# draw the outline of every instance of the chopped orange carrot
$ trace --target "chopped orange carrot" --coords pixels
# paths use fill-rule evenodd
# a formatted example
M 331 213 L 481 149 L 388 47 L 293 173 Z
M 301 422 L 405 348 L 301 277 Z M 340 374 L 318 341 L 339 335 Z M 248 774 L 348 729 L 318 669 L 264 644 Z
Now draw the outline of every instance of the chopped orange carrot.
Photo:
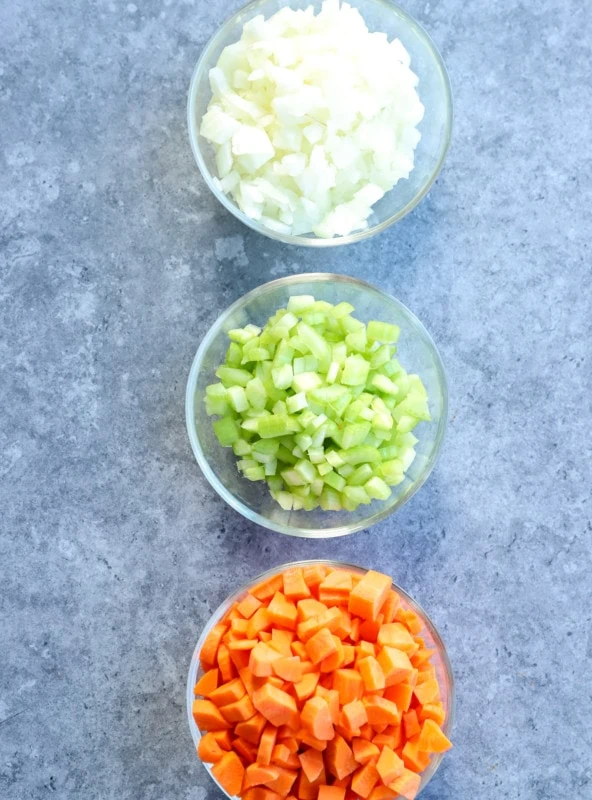
M 201 760 L 207 763 L 216 763 L 224 754 L 225 750 L 219 745 L 211 732 L 202 736 L 199 741 L 197 751 Z
M 217 656 L 218 648 L 225 633 L 227 628 L 226 623 L 219 623 L 214 625 L 207 637 L 200 651 L 200 658 L 201 664 L 204 670 L 208 670 L 215 666 L 217 662 Z
M 436 653 L 436 649 L 420 648 L 417 652 L 413 653 L 410 660 L 414 667 L 418 667 L 426 662 Z
M 311 748 L 298 755 L 301 766 L 308 780 L 313 783 L 317 780 L 323 771 L 324 767 L 324 762 L 321 752 Z
M 374 744 L 360 737 L 357 737 L 352 739 L 352 749 L 355 760 L 360 764 L 364 765 L 370 762 L 375 762 L 378 758 L 380 754 L 379 748 Z
M 325 764 L 328 771 L 335 777 L 340 780 L 346 777 L 355 771 L 358 766 L 351 749 L 343 737 L 337 734 L 327 745 Z
M 344 644 L 343 647 L 343 665 L 344 667 L 352 664 L 355 660 L 356 654 L 354 645 Z
M 379 663 L 374 656 L 369 656 L 360 660 L 357 666 L 367 692 L 374 692 L 379 691 L 385 688 L 385 676 Z
M 248 694 L 245 694 L 242 698 L 232 703 L 220 707 L 220 711 L 222 715 L 227 721 L 232 723 L 243 722 L 250 719 L 255 714 L 255 710 Z
M 257 753 L 256 759 L 259 764 L 266 765 L 270 764 L 274 746 L 276 745 L 277 727 L 268 723 L 262 732 Z
M 298 656 L 291 656 L 289 657 L 282 657 L 274 661 L 272 666 L 275 674 L 284 680 L 294 683 L 298 683 L 303 678 L 302 663 Z
M 402 757 L 405 767 L 415 772 L 420 772 L 427 768 L 430 762 L 430 757 L 428 753 L 422 750 L 420 746 L 419 734 L 407 740 L 402 749 Z
M 301 719 L 302 725 L 315 739 L 322 740 L 329 740 L 333 738 L 334 732 L 329 705 L 325 699 L 318 696 L 314 696 L 306 701 L 301 713 Z
M 250 593 L 247 593 L 243 599 L 237 604 L 236 608 L 243 618 L 250 619 L 262 604 L 261 600 L 260 600 Z
M 419 737 L 418 748 L 425 751 L 436 753 L 441 753 L 445 752 L 451 748 L 452 744 L 442 731 L 439 725 L 431 719 L 426 719 L 423 724 Z
M 337 647 L 336 642 L 330 632 L 327 628 L 320 628 L 305 644 L 306 652 L 313 664 L 318 664 L 328 656 L 337 651 Z
M 401 712 L 405 712 L 409 709 L 413 693 L 413 688 L 408 682 L 405 682 L 390 686 L 385 689 L 384 697 L 396 703 Z
M 320 674 L 315 672 L 316 673 L 309 673 L 304 675 L 301 681 L 300 681 L 294 685 L 294 691 L 299 702 L 302 702 L 313 695 L 319 680 Z
M 379 775 L 376 768 L 373 764 L 369 763 L 357 769 L 352 778 L 351 787 L 353 792 L 359 797 L 367 799 L 379 779 Z
M 257 585 L 257 586 L 250 591 L 256 598 L 262 601 L 266 601 L 273 597 L 274 594 L 282 589 L 283 585 L 283 578 L 280 572 Z
M 230 727 L 228 723 L 224 718 L 215 704 L 209 700 L 202 700 L 198 699 L 193 702 L 192 709 L 192 715 L 199 729 L 207 731 L 224 730 Z
M 381 751 L 376 767 L 383 784 L 388 785 L 403 772 L 404 764 L 391 747 L 385 745 Z
M 248 788 L 242 795 L 242 800 L 280 800 L 280 795 L 264 786 L 259 785 Z
M 391 800 L 396 797 L 398 797 L 397 793 L 388 787 L 380 784 L 377 784 L 369 796 L 368 800 Z
M 263 765 L 256 763 L 252 763 L 246 768 L 243 786 L 244 790 L 257 785 L 266 784 L 278 777 L 279 773 L 276 767 Z
M 262 607 L 257 609 L 253 615 L 249 620 L 249 623 L 247 631 L 247 638 L 254 640 L 261 631 L 267 631 L 272 627 L 272 623 L 267 607 Z
M 292 601 L 298 601 L 311 596 L 311 591 L 304 578 L 303 569 L 296 567 L 285 570 L 283 574 L 283 591 L 285 596 Z
M 222 685 L 210 693 L 209 698 L 218 706 L 222 706 L 234 702 L 244 696 L 246 691 L 244 686 L 240 678 L 236 678 Z
M 247 763 L 253 763 L 256 759 L 257 748 L 252 744 L 241 738 L 235 738 L 232 743 L 232 749 Z
M 317 615 L 298 624 L 297 629 L 297 635 L 302 642 L 305 642 L 322 629 L 327 629 L 332 634 L 339 624 L 341 619 L 341 611 L 337 608 L 325 608 L 324 612 Z
M 361 674 L 356 669 L 337 669 L 333 677 L 333 687 L 339 694 L 339 699 L 342 706 L 354 700 L 359 699 L 363 696 L 364 686 Z
M 334 631 L 335 635 L 336 635 L 342 640 L 346 639 L 349 635 L 351 631 L 352 623 L 352 618 L 350 614 L 345 608 L 339 610 L 341 613 L 340 620 Z
M 345 800 L 346 790 L 344 787 L 321 785 L 318 791 L 318 800 Z
M 415 710 L 411 710 L 403 714 L 403 723 L 406 740 L 414 736 L 420 732 L 421 728 L 420 723 L 419 725 L 417 714 Z
M 297 611 L 296 605 L 292 601 L 287 599 L 282 593 L 278 591 L 274 595 L 267 608 L 272 624 L 292 630 L 296 629 Z
M 232 652 L 241 651 L 250 651 L 257 645 L 258 641 L 253 639 L 234 639 L 236 640 L 231 640 L 226 644 L 229 650 L 232 658 Z M 248 662 L 248 654 L 247 656 L 247 664 Z
M 376 643 L 382 622 L 380 614 L 378 620 L 365 620 L 361 622 L 359 632 L 361 637 L 368 642 Z
M 289 724 L 293 727 L 298 726 L 298 711 L 295 700 L 293 697 L 282 690 L 275 687 L 268 681 L 264 686 L 253 692 L 253 703 L 256 709 L 270 722 L 275 726 L 279 726 L 285 724 Z
M 219 672 L 217 668 L 213 668 L 204 673 L 204 675 L 199 679 L 194 688 L 194 695 L 207 696 L 216 689 L 218 684 L 218 678 Z
M 274 780 L 268 782 L 267 785 L 271 790 L 278 793 L 282 797 L 287 797 L 298 776 L 298 772 L 294 770 L 290 770 L 282 767 L 277 767 L 279 774 Z
M 365 620 L 375 620 L 392 586 L 391 578 L 374 571 L 370 569 L 361 579 L 352 590 L 349 596 L 348 609 L 350 612 Z
M 227 793 L 232 796 L 240 794 L 243 783 L 245 769 L 240 759 L 233 751 L 226 753 L 212 768 L 211 772 L 213 776 Z
M 294 753 L 283 743 L 276 744 L 272 753 L 272 763 L 278 766 L 289 769 L 299 769 L 300 763 L 297 755 Z
M 377 658 L 386 680 L 386 686 L 390 686 L 407 680 L 413 672 L 413 666 L 406 653 L 388 646 L 383 646 L 380 651 Z
M 260 631 L 258 634 L 258 639 L 263 642 L 268 644 L 271 640 L 271 632 L 269 631 Z
M 331 634 L 335 644 L 336 649 L 335 652 L 329 655 L 322 660 L 319 666 L 321 673 L 332 673 L 343 665 L 344 659 L 344 651 L 342 642 L 335 634 Z
M 420 618 L 413 610 L 400 608 L 398 610 L 395 618 L 406 626 L 412 634 L 416 635 L 420 633 L 424 626 Z
M 261 735 L 264 728 L 267 723 L 265 719 L 261 714 L 257 712 L 248 719 L 240 722 L 236 725 L 234 731 L 236 735 L 255 745 L 258 745 L 260 740 Z
M 402 774 L 393 781 L 389 786 L 389 788 L 396 792 L 399 796 L 405 800 L 414 800 L 418 793 L 421 785 L 421 777 L 413 772 L 405 768 Z
M 436 703 L 431 703 L 420 706 L 417 713 L 419 720 L 423 722 L 427 719 L 431 719 L 441 726 L 445 719 L 445 713 L 443 705 L 440 701 Z
M 409 632 L 404 625 L 398 622 L 387 623 L 382 625 L 378 634 L 377 640 L 379 647 L 389 646 L 405 652 L 409 655 L 417 650 L 418 646 Z
M 327 745 L 327 741 L 318 739 L 311 734 L 307 730 L 303 729 L 298 732 L 298 736 L 301 741 L 303 745 L 306 745 L 321 752 L 325 750 Z
M 364 700 L 368 717 L 368 722 L 373 726 L 382 725 L 396 725 L 400 722 L 401 716 L 400 712 L 396 704 L 382 697 L 372 695 Z
M 359 642 L 360 636 L 360 629 L 361 621 L 359 617 L 354 617 L 352 620 L 352 629 L 350 633 L 350 638 L 353 643 Z
M 249 668 L 254 676 L 261 677 L 268 677 L 274 675 L 273 662 L 281 659 L 282 655 L 277 650 L 272 648 L 270 644 L 259 642 L 256 646 L 250 653 Z
M 396 614 L 401 602 L 398 594 L 392 589 L 387 595 L 383 605 L 380 610 L 380 612 L 384 617 L 384 622 L 387 623 L 394 621 Z
M 307 598 L 299 601 L 297 604 L 298 618 L 299 622 L 305 621 L 321 614 L 326 613 L 327 609 L 325 605 L 314 598 Z
M 336 690 L 326 688 L 326 687 L 319 685 L 315 691 L 315 695 L 316 695 L 324 699 L 328 704 L 332 721 L 334 725 L 338 724 L 339 720 L 340 707 L 339 694 Z
M 237 617 L 231 621 L 231 632 L 235 638 L 245 638 L 247 633 L 248 623 L 247 619 Z
M 440 698 L 439 687 L 438 683 L 436 679 L 430 679 L 421 683 L 420 683 L 414 687 L 414 695 L 422 706 L 430 703 L 438 702 Z
M 217 655 L 217 662 L 220 673 L 220 678 L 224 684 L 232 680 L 236 674 L 236 670 L 230 656 L 228 648 L 224 643 L 219 645 Z
M 291 645 L 294 639 L 294 633 L 291 631 L 278 628 L 272 628 L 271 635 L 270 645 L 284 656 L 289 657 L 292 655 Z
M 352 733 L 358 732 L 361 727 L 368 722 L 368 718 L 365 706 L 360 700 L 354 700 L 343 706 L 342 713 L 347 726 Z
M 324 565 L 318 564 L 308 565 L 303 568 L 303 573 L 304 579 L 310 589 L 318 586 L 323 580 L 327 573 L 327 569 Z

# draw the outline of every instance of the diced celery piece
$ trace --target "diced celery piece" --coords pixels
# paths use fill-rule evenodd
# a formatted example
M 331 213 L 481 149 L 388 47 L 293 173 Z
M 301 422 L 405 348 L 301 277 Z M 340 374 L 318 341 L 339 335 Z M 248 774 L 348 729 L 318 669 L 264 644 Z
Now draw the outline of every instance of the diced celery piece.
M 344 332 L 348 334 L 365 327 L 363 323 L 355 318 L 350 316 L 344 316 L 340 321 L 341 327 Z
M 291 365 L 294 358 L 294 350 L 285 340 L 280 342 L 276 350 L 273 361 L 273 367 L 277 369 L 285 365 Z
M 216 371 L 216 375 L 222 382 L 226 388 L 237 385 L 240 386 L 245 387 L 252 378 L 252 374 L 246 370 L 227 366 L 220 366 Z
M 291 386 L 294 375 L 291 364 L 286 363 L 280 367 L 272 369 L 272 378 L 275 388 L 283 390 L 287 389 Z
M 265 480 L 265 470 L 264 466 L 260 465 L 260 466 L 250 468 L 243 471 L 244 477 L 251 481 L 260 481 Z
M 313 434 L 312 439 L 312 447 L 314 448 L 323 447 L 326 436 L 326 427 L 327 426 L 323 425 Z
M 308 392 L 322 385 L 322 380 L 316 372 L 306 372 L 294 376 L 292 383 L 292 387 L 296 393 L 303 392 Z
M 292 451 L 293 456 L 298 460 L 303 458 L 304 457 L 304 453 L 302 450 L 299 446 L 295 446 Z
M 344 341 L 341 341 L 332 345 L 332 360 L 342 366 L 345 362 L 347 355 L 347 347 Z
M 212 423 L 213 425 L 213 430 L 221 446 L 226 447 L 230 446 L 240 438 L 240 431 L 238 426 L 234 419 L 230 417 L 224 417 Z
M 325 483 L 330 486 L 337 491 L 342 491 L 346 483 L 344 478 L 333 471 L 326 474 L 323 479 Z
M 247 351 L 243 350 L 243 358 L 240 365 L 244 365 L 253 362 L 267 361 L 271 358 L 271 354 L 267 349 L 259 347 L 253 347 Z
M 318 470 L 320 476 L 323 476 L 332 471 L 332 469 L 331 465 L 326 462 L 317 465 L 317 472 Z
M 306 394 L 302 391 L 287 398 L 286 403 L 287 409 L 289 413 L 293 414 L 298 412 L 306 408 L 308 404 Z
M 375 414 L 372 420 L 372 428 L 384 431 L 390 431 L 393 427 L 393 418 L 390 413 L 384 412 L 380 412 Z
M 371 361 L 370 361 L 372 369 L 377 369 L 385 364 L 390 361 L 391 357 L 391 350 L 389 346 L 385 344 L 381 346 L 372 353 Z
M 391 481 L 404 477 L 404 469 L 403 462 L 397 458 L 384 462 L 380 465 L 379 470 L 380 474 L 388 484 L 392 485 Z
M 304 502 L 305 498 L 300 498 L 294 495 L 293 500 L 293 510 L 295 511 L 300 510 L 304 508 Z
M 242 350 L 240 346 L 235 342 L 231 342 L 229 346 L 227 351 L 225 360 L 227 365 L 233 367 L 239 367 L 241 363 L 242 359 Z
M 397 431 L 401 433 L 406 433 L 412 431 L 417 425 L 419 421 L 417 418 L 406 415 L 400 417 L 397 423 Z
M 294 487 L 301 486 L 305 486 L 306 480 L 293 468 L 283 470 L 280 474 L 287 486 Z
M 397 444 L 403 448 L 407 447 L 412 448 L 419 442 L 418 438 L 411 433 L 404 434 L 397 434 L 396 439 Z
M 240 459 L 237 463 L 237 467 L 239 471 L 243 472 L 247 469 L 256 468 L 260 465 L 253 459 Z
M 352 486 L 346 485 L 342 492 L 345 497 L 353 503 L 359 504 L 369 504 L 371 501 L 364 487 L 358 486 Z
M 273 438 L 297 431 L 299 426 L 295 420 L 285 415 L 272 415 L 265 417 L 258 419 L 257 431 L 262 438 Z
M 206 413 L 211 416 L 213 415 L 222 416 L 226 415 L 229 409 L 228 396 L 228 390 L 220 383 L 212 384 L 206 387 L 206 396 L 205 400 L 206 406 Z
M 414 460 L 416 456 L 415 449 L 410 448 L 402 452 L 400 456 L 403 466 L 404 471 L 406 471 Z
M 371 424 L 368 422 L 359 422 L 346 425 L 343 431 L 342 440 L 342 445 L 343 449 L 348 450 L 359 445 L 363 444 L 371 429 Z
M 366 350 L 367 342 L 366 329 L 363 327 L 347 335 L 345 340 L 348 348 L 351 351 L 362 353 Z
M 310 351 L 319 361 L 319 369 L 326 372 L 331 361 L 331 349 L 328 343 L 311 327 L 302 321 L 297 327 L 297 334 L 300 339 L 307 347 Z
M 246 431 L 254 432 L 258 432 L 259 424 L 259 418 L 246 418 L 241 424 L 241 428 Z
M 372 467 L 368 464 L 362 464 L 350 474 L 347 480 L 348 484 L 352 486 L 360 485 L 364 485 L 374 474 Z
M 278 451 L 277 456 L 278 460 L 286 464 L 293 465 L 296 463 L 297 459 L 293 455 L 290 449 L 288 449 L 285 445 L 281 444 Z
M 368 422 L 372 422 L 376 414 L 371 408 L 365 407 L 360 410 L 358 417 L 360 419 Z
M 238 413 L 242 412 L 248 409 L 249 405 L 245 390 L 242 386 L 233 386 L 228 389 L 228 396 L 230 404 L 234 410 Z
M 233 341 L 243 345 L 252 339 L 258 337 L 262 330 L 253 325 L 248 325 L 244 328 L 240 329 L 235 329 L 228 331 L 228 337 Z
M 282 477 L 277 475 L 267 477 L 267 483 L 269 488 L 272 493 L 276 491 L 282 491 L 284 488 L 284 483 Z
M 320 496 L 319 500 L 321 508 L 325 511 L 339 511 L 342 507 L 341 499 L 339 493 L 329 488 L 325 488 Z
M 370 321 L 367 326 L 368 339 L 375 340 L 384 343 L 397 343 L 400 333 L 400 329 L 397 325 L 376 321 Z
M 294 465 L 294 469 L 303 479 L 305 483 L 309 483 L 318 477 L 318 473 L 314 465 L 306 459 L 301 459 Z
M 295 295 L 290 297 L 287 306 L 287 311 L 295 314 L 299 314 L 315 305 L 315 298 L 310 295 Z
M 313 326 L 324 326 L 326 319 L 325 313 L 319 311 L 315 311 L 311 309 L 311 310 L 303 313 L 302 317 L 302 321 L 308 325 Z
M 348 407 L 351 401 L 352 394 L 348 392 L 347 394 L 338 397 L 330 402 L 327 406 L 329 410 L 333 412 L 332 416 L 336 417 L 341 418 Z
M 288 511 L 292 510 L 293 506 L 293 496 L 290 492 L 284 491 L 277 491 L 271 494 L 283 510 Z
M 398 456 L 399 450 L 396 446 L 390 445 L 378 449 L 381 457 L 383 461 L 394 459 Z
M 315 300 L 315 302 L 311 308 L 311 310 L 316 311 L 320 311 L 324 313 L 331 312 L 334 307 L 332 303 L 322 300 Z
M 311 493 L 308 497 L 302 498 L 302 506 L 304 510 L 309 511 L 316 509 L 319 505 L 318 498 Z
M 309 354 L 304 356 L 294 358 L 293 365 L 294 375 L 301 374 L 307 372 L 316 372 L 320 366 L 318 360 L 314 355 Z
M 326 460 L 333 468 L 337 468 L 341 466 L 345 463 L 337 451 L 333 450 L 330 450 L 325 453 Z
M 391 437 L 391 431 L 373 427 L 372 434 L 376 440 L 375 446 L 381 447 L 380 445 L 390 441 Z M 368 439 L 366 443 L 371 443 Z
M 277 440 L 265 440 L 261 439 L 253 443 L 252 448 L 254 452 L 275 456 L 276 456 L 281 443 Z
M 322 479 L 318 478 L 311 483 L 311 492 L 314 496 L 319 497 L 324 489 L 324 483 Z
M 399 388 L 391 379 L 384 375 L 380 374 L 375 374 L 372 380 L 372 386 L 386 394 L 397 396 L 399 391 Z
M 401 371 L 400 367 L 397 368 L 398 361 L 392 360 L 379 367 L 381 372 L 388 377 L 392 377 L 397 376 L 397 385 L 401 386 L 401 378 L 405 377 L 404 392 L 408 391 L 407 390 L 407 376 Z
M 337 379 L 339 373 L 340 365 L 336 361 L 332 361 L 327 372 L 326 380 L 327 384 L 333 384 Z
M 287 406 L 285 402 L 279 399 L 274 405 L 272 409 L 272 414 L 280 416 L 286 416 L 288 412 L 287 411 Z
M 338 474 L 347 479 L 354 473 L 355 469 L 352 465 L 348 464 L 344 464 L 337 469 Z
M 267 395 L 263 383 L 259 378 L 255 377 L 250 380 L 246 385 L 245 390 L 247 399 L 251 407 L 258 410 L 264 409 L 267 401 Z
M 312 437 L 307 433 L 302 433 L 295 436 L 294 440 L 297 446 L 303 451 L 307 451 L 312 444 Z
M 373 463 L 380 462 L 380 455 L 376 447 L 361 445 L 350 449 L 342 449 L 339 453 L 345 463 L 356 466 L 355 465 L 363 463 Z
M 365 384 L 369 371 L 369 364 L 361 355 L 351 355 L 346 358 L 341 379 L 341 383 L 348 386 L 353 386 Z
M 288 341 L 289 345 L 297 352 L 301 355 L 305 355 L 309 354 L 308 348 L 302 340 L 296 336 L 292 336 Z
M 353 313 L 355 309 L 352 305 L 346 302 L 340 302 L 331 309 L 331 315 L 336 319 L 340 319 Z
M 271 454 L 260 453 L 252 450 L 252 457 L 257 463 L 264 464 L 270 463 L 276 461 L 275 455 Z
M 274 460 L 269 461 L 264 464 L 265 474 L 266 478 L 271 477 L 276 475 L 277 469 L 277 459 L 272 459 Z
M 384 500 L 388 499 L 391 495 L 391 491 L 388 485 L 378 476 L 373 476 L 364 486 L 364 488 L 369 497 L 373 499 Z
M 250 444 L 244 438 L 239 438 L 232 444 L 234 454 L 239 457 L 249 455 L 252 449 Z
M 324 460 L 324 449 L 322 446 L 316 447 L 313 446 L 308 449 L 308 457 L 311 462 L 316 465 L 321 464 Z

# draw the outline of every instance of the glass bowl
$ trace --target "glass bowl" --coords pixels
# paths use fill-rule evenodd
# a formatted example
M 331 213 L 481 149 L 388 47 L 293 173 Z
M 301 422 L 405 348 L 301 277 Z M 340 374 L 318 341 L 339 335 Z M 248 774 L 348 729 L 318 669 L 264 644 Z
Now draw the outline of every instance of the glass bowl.
M 309 538 L 324 538 L 349 534 L 379 522 L 403 505 L 423 484 L 433 468 L 444 435 L 447 419 L 447 387 L 443 366 L 435 345 L 420 321 L 400 302 L 365 282 L 345 276 L 317 273 L 281 278 L 254 289 L 232 305 L 220 316 L 205 336 L 197 352 L 189 376 L 186 395 L 186 424 L 193 452 L 202 471 L 213 487 L 226 502 L 249 520 L 280 533 Z M 284 511 L 272 497 L 265 483 L 248 481 L 239 473 L 232 448 L 221 448 L 213 432 L 212 419 L 206 415 L 204 400 L 207 385 L 216 381 L 215 370 L 223 363 L 229 342 L 227 331 L 252 323 L 262 327 L 277 309 L 286 305 L 290 296 L 306 294 L 336 304 L 344 300 L 355 307 L 355 315 L 365 323 L 373 319 L 397 324 L 401 330 L 397 351 L 402 365 L 410 372 L 419 374 L 427 390 L 432 421 L 420 423 L 414 432 L 419 440 L 416 446 L 416 458 L 408 470 L 404 482 L 394 488 L 390 499 L 359 507 L 355 512 L 314 510 Z
M 234 603 L 240 600 L 255 585 L 291 567 L 300 567 L 316 564 L 323 564 L 336 568 L 344 568 L 360 574 L 365 574 L 367 570 L 358 566 L 336 561 L 316 559 L 289 563 L 271 569 L 263 573 L 230 595 L 216 610 L 206 625 L 195 647 L 190 664 L 186 692 L 186 703 L 189 726 L 196 750 L 202 736 L 192 716 L 192 705 L 195 698 L 193 688 L 203 673 L 199 659 L 199 655 L 206 638 L 215 624 L 219 622 Z M 441 698 L 446 716 L 441 728 L 449 739 L 454 717 L 455 693 L 454 679 L 450 662 L 443 641 L 436 628 L 423 608 L 401 588 L 393 583 L 392 588 L 400 595 L 403 607 L 413 610 L 425 622 L 425 627 L 421 633 L 427 647 L 436 651 L 432 658 L 441 692 Z M 422 781 L 420 791 L 424 789 L 436 772 L 442 760 L 442 754 L 435 754 L 428 767 L 422 774 Z M 231 797 L 220 785 L 211 772 L 211 765 L 202 762 L 212 779 L 226 797 Z
M 422 136 L 415 152 L 415 166 L 407 180 L 402 180 L 375 205 L 366 230 L 328 239 L 317 237 L 313 234 L 289 235 L 273 231 L 244 214 L 232 199 L 217 188 L 213 180 L 217 173 L 213 148 L 199 133 L 200 124 L 211 98 L 209 72 L 216 64 L 223 49 L 241 38 L 243 25 L 254 16 L 262 14 L 267 18 L 286 5 L 285 0 L 253 0 L 228 19 L 207 44 L 195 68 L 189 90 L 187 111 L 190 142 L 195 159 L 207 185 L 222 205 L 247 226 L 271 238 L 285 243 L 316 247 L 328 247 L 360 241 L 382 231 L 405 216 L 422 200 L 435 180 L 443 164 L 450 142 L 452 123 L 452 98 L 449 80 L 442 58 L 428 35 L 414 19 L 389 0 L 349 0 L 350 4 L 360 10 L 370 30 L 385 32 L 390 39 L 399 38 L 411 56 L 411 68 L 419 77 L 418 91 L 426 112 L 418 128 Z M 305 8 L 312 5 L 318 13 L 323 0 L 291 0 L 290 6 L 295 9 Z

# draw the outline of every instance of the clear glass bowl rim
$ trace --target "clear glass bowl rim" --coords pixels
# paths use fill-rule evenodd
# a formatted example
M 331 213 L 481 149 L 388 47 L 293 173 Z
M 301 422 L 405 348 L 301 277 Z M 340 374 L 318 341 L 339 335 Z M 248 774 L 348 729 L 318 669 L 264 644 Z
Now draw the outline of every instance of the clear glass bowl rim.
M 395 3 L 388 0 L 372 0 L 382 5 L 390 12 L 395 12 L 409 25 L 424 42 L 441 76 L 444 89 L 444 102 L 446 109 L 446 126 L 443 145 L 437 163 L 425 182 L 411 200 L 397 212 L 381 222 L 365 230 L 352 233 L 346 236 L 325 239 L 312 236 L 304 236 L 288 235 L 271 230 L 248 216 L 225 194 L 215 185 L 213 176 L 206 165 L 199 142 L 199 135 L 194 107 L 195 88 L 201 79 L 208 63 L 210 52 L 225 37 L 227 29 L 235 20 L 249 8 L 262 4 L 263 0 L 252 0 L 240 8 L 226 20 L 207 42 L 195 66 L 190 83 L 187 102 L 187 117 L 189 140 L 195 160 L 205 182 L 212 193 L 227 210 L 248 227 L 272 239 L 288 244 L 321 248 L 350 244 L 365 240 L 383 231 L 400 220 L 415 208 L 429 191 L 441 170 L 450 146 L 453 121 L 453 101 L 451 85 L 447 70 L 439 51 L 426 31 L 411 15 Z
M 186 691 L 186 704 L 189 727 L 195 748 L 197 748 L 201 734 L 192 716 L 193 692 L 200 666 L 199 661 L 199 654 L 207 636 L 213 627 L 237 600 L 245 594 L 252 586 L 289 568 L 319 564 L 366 573 L 367 569 L 359 566 L 330 559 L 312 559 L 286 563 L 269 569 L 254 578 L 226 598 L 214 612 L 205 626 L 193 652 L 188 675 Z M 392 582 L 392 587 L 402 598 L 406 604 L 420 616 L 433 639 L 444 668 L 448 689 L 448 712 L 442 727 L 443 732 L 449 737 L 454 722 L 455 706 L 455 682 L 452 668 L 445 645 L 435 625 L 420 604 L 398 585 Z M 422 774 L 422 792 L 436 772 L 443 758 L 443 754 L 437 754 L 432 759 L 429 766 Z M 202 762 L 211 778 L 226 797 L 233 798 L 223 788 L 212 774 L 210 766 Z
M 224 311 L 213 324 L 203 339 L 194 358 L 188 378 L 186 392 L 186 426 L 193 453 L 201 470 L 210 484 L 225 502 L 250 521 L 279 533 L 304 538 L 330 538 L 348 535 L 376 524 L 391 515 L 409 500 L 423 485 L 433 470 L 442 446 L 448 419 L 448 386 L 443 364 L 435 343 L 419 319 L 402 302 L 370 283 L 353 277 L 328 273 L 306 273 L 277 279 L 261 285 L 242 296 Z M 248 305 L 249 301 L 266 289 L 284 286 L 292 286 L 304 282 L 323 282 L 327 281 L 349 283 L 364 291 L 375 292 L 399 307 L 419 334 L 428 344 L 433 353 L 442 395 L 442 411 L 433 449 L 423 471 L 411 488 L 390 507 L 381 507 L 366 518 L 348 525 L 330 528 L 302 529 L 271 520 L 246 506 L 217 476 L 211 467 L 198 439 L 195 420 L 195 390 L 201 365 L 212 342 L 222 329 L 227 318 L 237 310 Z

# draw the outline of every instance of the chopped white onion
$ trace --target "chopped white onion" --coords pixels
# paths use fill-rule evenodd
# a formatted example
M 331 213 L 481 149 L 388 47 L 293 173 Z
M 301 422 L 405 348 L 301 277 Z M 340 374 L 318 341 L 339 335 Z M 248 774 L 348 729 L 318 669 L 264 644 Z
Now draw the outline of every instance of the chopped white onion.
M 267 20 L 260 14 L 244 24 L 241 40 L 225 48 L 210 75 L 212 98 L 199 132 L 215 147 L 219 189 L 231 195 L 244 213 L 277 232 L 296 235 L 313 232 L 320 237 L 344 236 L 367 227 L 372 208 L 399 180 L 407 178 L 414 166 L 414 151 L 421 137 L 417 127 L 425 112 L 416 90 L 418 78 L 410 69 L 410 57 L 400 40 L 389 41 L 384 33 L 369 31 L 360 12 L 339 0 L 325 0 L 318 15 L 311 6 L 302 11 L 285 7 Z

